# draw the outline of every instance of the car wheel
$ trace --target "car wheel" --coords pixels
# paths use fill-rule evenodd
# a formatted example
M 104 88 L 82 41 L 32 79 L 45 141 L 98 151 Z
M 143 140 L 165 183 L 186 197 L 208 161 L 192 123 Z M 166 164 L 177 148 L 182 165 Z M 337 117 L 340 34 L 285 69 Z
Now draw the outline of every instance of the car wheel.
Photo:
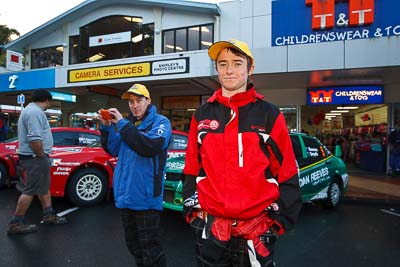
M 7 168 L 4 166 L 5 165 L 0 163 L 0 189 L 5 187 L 7 183 L 7 179 L 8 173 Z
M 335 208 L 337 207 L 342 197 L 342 191 L 340 183 L 335 179 L 334 179 L 329 186 L 327 194 L 327 198 L 324 203 L 326 208 L 331 208 L 329 209 Z
M 103 201 L 106 196 L 108 188 L 108 180 L 105 174 L 99 170 L 94 168 L 86 168 L 88 169 L 83 169 L 74 174 L 68 183 L 67 188 L 67 193 L 69 200 L 73 203 L 78 206 L 90 206 L 95 205 Z

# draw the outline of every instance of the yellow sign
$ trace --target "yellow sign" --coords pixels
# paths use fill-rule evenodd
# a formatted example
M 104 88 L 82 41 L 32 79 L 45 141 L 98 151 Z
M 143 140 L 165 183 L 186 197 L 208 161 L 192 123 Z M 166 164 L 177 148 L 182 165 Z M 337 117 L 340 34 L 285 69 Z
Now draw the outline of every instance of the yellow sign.
M 77 82 L 104 80 L 117 79 L 135 77 L 146 76 L 150 75 L 150 64 L 148 61 L 147 63 L 129 64 L 113 66 L 94 68 L 74 70 L 69 71 L 68 79 L 70 83 Z

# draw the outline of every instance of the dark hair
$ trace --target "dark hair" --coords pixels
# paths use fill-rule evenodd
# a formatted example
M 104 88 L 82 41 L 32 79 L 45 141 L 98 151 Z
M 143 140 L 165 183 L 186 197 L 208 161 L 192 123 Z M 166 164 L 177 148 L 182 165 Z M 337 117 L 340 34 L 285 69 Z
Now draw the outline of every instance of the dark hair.
M 32 96 L 32 102 L 44 102 L 48 100 L 50 101 L 52 100 L 52 96 L 50 92 L 47 90 L 43 89 L 40 89 L 33 91 Z
M 252 59 L 244 53 L 238 49 L 237 49 L 233 47 L 228 47 L 227 49 L 235 55 L 240 57 L 248 59 L 247 60 L 247 68 L 249 71 L 252 65 Z M 216 68 L 217 66 L 217 60 L 215 62 L 216 64 Z M 217 59 L 219 55 L 220 54 L 218 54 Z

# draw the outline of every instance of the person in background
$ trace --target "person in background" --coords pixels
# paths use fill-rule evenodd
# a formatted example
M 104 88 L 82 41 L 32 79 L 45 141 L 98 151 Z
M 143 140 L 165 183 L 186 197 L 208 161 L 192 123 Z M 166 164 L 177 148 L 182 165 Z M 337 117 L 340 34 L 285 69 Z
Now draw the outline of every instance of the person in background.
M 104 119 L 100 114 L 101 123 L 100 127 L 102 144 L 105 150 L 110 154 L 119 158 L 114 172 L 113 187 L 116 208 L 120 209 L 121 218 L 125 233 L 125 241 L 130 252 L 135 258 L 137 266 L 166 266 L 166 258 L 159 238 L 160 224 L 160 214 L 162 209 L 163 193 L 163 184 L 166 167 L 167 151 L 171 135 L 171 125 L 167 118 L 157 113 L 156 107 L 152 105 L 150 95 L 146 87 L 141 84 L 135 84 L 122 95 L 122 99 L 127 100 L 131 112 L 125 120 L 116 108 L 108 109 L 112 119 Z
M 184 184 L 182 194 L 184 201 L 184 216 L 195 232 L 197 261 L 198 266 L 275 266 L 274 255 L 274 244 L 277 237 L 294 226 L 301 208 L 301 200 L 297 166 L 287 126 L 283 115 L 277 107 L 263 100 L 263 96 L 257 93 L 249 78 L 254 69 L 254 59 L 246 43 L 236 40 L 215 42 L 208 50 L 209 57 L 215 61 L 215 66 L 221 86 L 193 115 L 190 128 L 184 171 Z
M 0 142 L 6 140 L 8 136 L 9 129 L 8 124 L 8 120 L 6 115 L 2 113 L 1 107 L 0 109 Z
M 43 223 L 59 225 L 67 222 L 66 218 L 57 216 L 52 206 L 50 191 L 50 162 L 49 158 L 53 145 L 53 140 L 48 120 L 44 112 L 50 105 L 52 97 L 49 91 L 42 89 L 37 89 L 32 94 L 32 102 L 22 111 L 18 121 L 18 136 L 19 146 L 18 150 L 19 162 L 21 169 L 21 183 L 17 186 L 22 192 L 18 200 L 15 213 L 10 222 L 7 231 L 9 235 L 16 234 L 24 234 L 34 232 L 39 228 L 34 224 L 25 224 L 25 215 L 30 206 L 35 195 L 38 195 L 44 214 Z
M 389 174 L 393 176 L 400 175 L 400 129 L 391 129 L 389 133 L 389 138 L 390 150 L 389 159 L 390 157 L 389 164 Z

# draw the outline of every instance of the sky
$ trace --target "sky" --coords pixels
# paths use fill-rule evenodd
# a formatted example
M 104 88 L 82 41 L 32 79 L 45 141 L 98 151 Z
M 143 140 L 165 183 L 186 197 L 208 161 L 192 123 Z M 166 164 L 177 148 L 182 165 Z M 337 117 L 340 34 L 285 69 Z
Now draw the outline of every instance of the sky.
M 83 0 L 3 0 L 1 5 L 0 14 L 0 25 L 5 25 L 20 32 L 21 36 L 36 28 L 58 16 L 85 1 Z M 218 2 L 214 0 L 197 0 L 200 2 Z

